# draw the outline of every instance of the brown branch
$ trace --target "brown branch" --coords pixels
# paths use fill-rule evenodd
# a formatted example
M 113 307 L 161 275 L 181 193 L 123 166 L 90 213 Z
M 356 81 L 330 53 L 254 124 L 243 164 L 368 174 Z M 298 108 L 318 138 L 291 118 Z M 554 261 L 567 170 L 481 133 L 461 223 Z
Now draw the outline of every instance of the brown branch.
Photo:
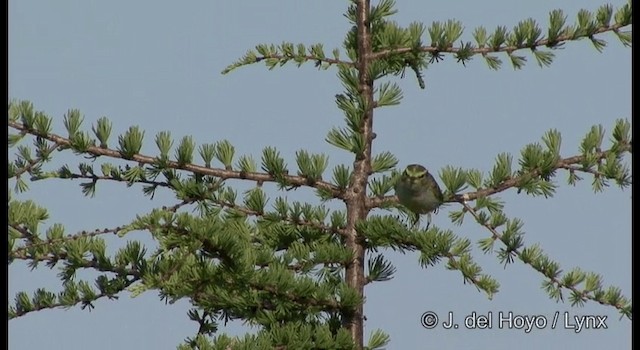
M 344 65 L 352 67 L 356 65 L 352 62 L 348 61 L 344 61 L 337 59 L 327 58 L 323 58 L 315 56 L 310 55 L 298 56 L 299 55 L 292 56 L 288 55 L 272 54 L 273 55 L 262 56 L 256 57 L 255 62 L 256 64 L 264 60 L 271 59 L 276 59 L 280 61 L 285 59 L 290 60 L 298 59 L 303 58 L 308 61 L 312 61 L 321 62 L 332 64 Z
M 163 187 L 170 187 L 170 183 L 148 180 L 138 180 L 130 181 L 123 179 L 121 179 L 111 176 L 86 175 L 74 173 L 62 178 L 95 180 L 104 180 L 139 183 Z M 337 233 L 344 236 L 346 232 L 344 228 L 337 228 L 335 229 L 323 224 L 301 219 L 299 220 L 295 220 L 290 217 L 281 219 L 290 223 L 314 228 L 329 232 Z M 238 205 L 234 203 L 211 200 L 223 207 L 231 208 L 239 211 L 247 215 L 259 217 L 263 217 L 265 214 Z M 164 207 L 161 209 L 176 212 L 179 207 L 196 202 L 198 200 L 195 199 L 191 200 L 186 200 L 169 208 L 168 207 Z
M 24 239 L 28 240 L 32 242 L 39 238 L 35 235 L 26 228 L 22 226 L 13 224 L 8 225 L 17 231 L 18 231 L 21 235 L 20 239 Z
M 531 45 L 509 46 L 503 46 L 496 49 L 489 47 L 470 49 L 471 53 L 485 55 L 491 53 L 507 52 L 508 53 L 523 49 L 534 49 L 541 46 L 545 46 L 551 44 L 556 45 L 561 42 L 575 40 L 571 35 L 560 35 L 553 43 L 547 39 L 542 39 L 535 42 Z M 379 51 L 372 54 L 371 58 L 375 60 L 382 59 L 394 54 L 400 54 L 404 53 L 415 52 L 416 49 L 409 47 L 404 47 L 402 48 L 388 49 Z M 431 46 L 424 46 L 417 49 L 417 51 L 435 53 L 456 53 L 464 49 L 461 47 L 439 48 Z M 614 32 L 625 26 L 618 24 L 600 27 L 595 31 L 594 35 L 606 32 L 613 31 Z M 580 39 L 587 37 L 588 36 L 581 36 Z
M 61 302 L 54 303 L 45 306 L 41 305 L 27 311 L 21 311 L 15 310 L 15 315 L 13 318 L 21 317 L 27 314 L 45 309 L 52 309 L 62 307 L 67 308 L 81 303 L 85 304 L 85 306 L 97 300 L 105 297 L 111 299 L 118 298 L 111 294 L 102 293 L 98 293 L 92 300 L 79 300 L 72 304 L 65 304 Z M 138 280 L 138 278 L 134 278 L 134 279 L 126 281 L 121 291 L 127 288 Z
M 70 174 L 61 176 L 57 176 L 54 178 L 63 179 L 83 179 L 95 181 L 102 180 L 114 181 L 118 182 L 139 183 L 156 186 L 163 187 L 170 187 L 170 184 L 166 182 L 149 180 L 145 179 L 139 179 L 131 181 L 120 177 L 108 176 L 103 175 L 87 174 L 72 173 Z M 49 179 L 52 177 L 44 177 L 40 178 L 36 178 L 35 180 L 40 180 Z
M 174 161 L 166 161 L 167 168 L 189 171 L 193 173 L 217 177 L 223 180 L 230 179 L 242 179 L 254 181 L 259 183 L 268 182 L 277 182 L 276 177 L 266 173 L 250 172 L 245 172 L 222 169 L 211 168 L 194 164 L 180 164 Z M 321 189 L 329 192 L 336 198 L 343 198 L 343 191 L 336 186 L 328 182 L 322 181 L 316 181 L 310 185 L 307 177 L 282 174 L 282 177 L 285 181 L 294 186 L 306 186 Z M 63 147 L 67 147 L 72 148 L 71 140 L 52 133 L 47 134 L 43 134 L 28 128 L 22 124 L 13 121 L 9 121 L 8 126 L 22 132 L 41 137 L 54 142 Z M 94 146 L 90 146 L 83 152 L 96 157 L 103 156 L 120 159 L 127 159 L 119 151 L 111 149 Z M 140 154 L 135 154 L 130 160 L 143 164 L 156 164 L 157 158 Z
M 44 159 L 43 157 L 36 157 L 35 159 L 29 160 L 28 160 L 26 165 L 20 169 L 17 170 L 14 174 L 15 178 L 20 178 L 23 173 L 27 172 L 31 172 L 31 171 L 37 164 L 41 163 Z M 49 154 L 53 152 L 54 150 L 60 146 L 59 144 L 55 143 L 51 145 L 45 153 Z
M 164 206 L 160 209 L 164 211 L 169 211 L 175 213 L 176 213 L 178 209 L 186 205 L 191 204 L 195 202 L 195 200 L 183 200 L 183 201 L 170 207 Z
M 27 239 L 31 241 L 31 243 L 22 247 L 18 247 L 9 252 L 9 259 L 14 258 L 25 259 L 28 250 L 36 248 L 40 246 L 59 244 L 84 238 L 94 237 L 100 235 L 110 233 L 115 234 L 123 228 L 119 227 L 108 229 L 106 228 L 101 230 L 97 229 L 91 232 L 83 231 L 73 235 L 68 235 L 60 238 L 54 239 L 41 240 L 40 242 L 36 242 L 34 238 L 39 238 L 34 234 L 23 227 L 19 225 L 9 224 L 9 226 L 15 229 L 23 234 L 22 239 Z
M 493 187 L 479 190 L 478 191 L 455 195 L 453 198 L 446 200 L 446 202 L 456 202 L 463 203 L 496 194 L 517 186 L 526 178 L 539 176 L 542 172 L 536 169 L 516 177 L 510 178 Z M 566 169 L 571 168 L 586 172 L 590 172 L 588 170 L 576 167 L 572 167 L 572 165 L 581 163 L 585 160 L 585 156 L 574 156 L 566 158 L 559 159 L 553 169 Z M 386 202 L 398 202 L 397 196 L 393 196 L 373 197 L 368 198 L 367 205 L 370 209 L 379 207 Z M 608 150 L 595 153 L 597 159 L 604 159 L 614 151 Z M 631 151 L 631 145 L 627 144 L 620 152 Z
M 572 173 L 577 172 L 582 172 L 589 173 L 597 177 L 608 178 L 608 176 L 600 171 L 588 168 L 585 168 L 573 165 L 564 164 L 564 165 L 557 167 L 560 168 L 565 169 Z M 629 181 L 629 184 L 631 184 L 631 181 Z
M 117 274 L 124 274 L 138 278 L 141 277 L 141 273 L 137 269 L 122 267 L 124 266 L 115 266 L 111 268 L 106 268 L 99 266 L 97 261 L 82 259 L 82 261 L 72 266 L 68 266 L 68 268 L 80 268 L 93 269 L 102 272 L 109 272 Z M 35 257 L 27 252 L 21 252 L 23 253 L 17 254 L 13 257 L 14 259 L 41 262 L 48 262 L 52 264 L 56 264 L 59 261 L 68 259 L 67 252 L 54 253 L 50 253 L 41 257 Z

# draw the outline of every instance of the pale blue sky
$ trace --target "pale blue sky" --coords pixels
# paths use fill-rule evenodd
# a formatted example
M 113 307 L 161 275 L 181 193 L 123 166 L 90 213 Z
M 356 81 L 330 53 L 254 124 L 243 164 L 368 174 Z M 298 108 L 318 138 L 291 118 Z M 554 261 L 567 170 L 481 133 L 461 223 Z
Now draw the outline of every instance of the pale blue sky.
M 186 3 L 163 1 L 9 1 L 9 98 L 33 100 L 36 108 L 54 117 L 55 132 L 65 134 L 61 116 L 70 108 L 79 108 L 85 116 L 86 129 L 102 115 L 114 122 L 112 141 L 132 124 L 146 129 L 145 154 L 157 154 L 153 138 L 158 131 L 171 130 L 175 140 L 191 134 L 198 143 L 229 139 L 239 154 L 252 154 L 258 159 L 263 146 L 276 146 L 293 169 L 297 149 L 328 153 L 332 164 L 351 163 L 350 155 L 323 142 L 328 129 L 344 121 L 332 97 L 342 89 L 334 70 L 318 71 L 310 64 L 298 69 L 293 65 L 269 71 L 262 65 L 249 66 L 224 77 L 219 71 L 259 43 L 323 43 L 327 51 L 340 46 L 349 25 L 343 15 L 348 1 L 193 1 Z M 464 67 L 449 56 L 443 63 L 431 65 L 425 75 L 427 90 L 419 89 L 411 73 L 399 82 L 405 93 L 401 106 L 376 110 L 374 151 L 392 151 L 400 160 L 400 167 L 417 161 L 436 171 L 447 165 L 489 171 L 498 152 L 517 154 L 526 143 L 535 142 L 551 127 L 563 134 L 562 156 L 575 155 L 581 138 L 593 124 L 601 123 L 609 133 L 616 118 L 631 118 L 631 51 L 610 34 L 605 34 L 609 45 L 600 55 L 588 41 L 567 43 L 550 68 L 540 69 L 531 56 L 527 67 L 517 72 L 508 66 L 493 72 L 477 57 Z M 631 320 L 620 319 L 616 310 L 591 303 L 581 308 L 551 301 L 540 287 L 543 278 L 531 268 L 518 262 L 505 268 L 492 256 L 475 249 L 476 260 L 501 283 L 500 291 L 491 302 L 472 286 L 463 284 L 460 273 L 446 270 L 443 264 L 421 270 L 416 254 L 387 253 L 399 271 L 392 281 L 367 286 L 366 335 L 378 327 L 393 337 L 388 349 L 539 349 L 630 348 Z M 514 189 L 502 194 L 508 216 L 524 219 L 527 246 L 537 243 L 567 271 L 577 266 L 603 275 L 605 284 L 619 286 L 625 295 L 631 296 L 631 191 L 613 187 L 603 193 L 592 194 L 589 176 L 575 187 L 565 185 L 566 173 L 555 178 L 562 184 L 553 200 L 517 195 Z M 172 349 L 198 329 L 187 317 L 188 301 L 165 306 L 153 292 L 133 299 L 126 293 L 117 301 L 98 300 L 95 310 L 45 310 L 9 322 L 9 349 Z M 16 198 L 34 198 L 51 211 L 50 223 L 63 222 L 70 232 L 123 225 L 147 210 L 176 202 L 170 192 L 159 193 L 152 202 L 139 191 L 120 184 L 99 184 L 96 199 L 84 199 L 78 185 L 65 180 L 31 184 L 31 191 Z M 491 30 L 498 25 L 512 26 L 529 16 L 546 25 L 548 12 L 560 6 L 573 24 L 578 8 L 576 2 L 532 1 L 397 1 L 398 23 L 442 21 L 451 18 L 463 21 L 466 30 L 462 40 L 471 40 L 472 29 L 481 24 Z M 451 311 L 460 319 L 466 314 L 509 311 L 522 315 L 542 315 L 550 318 L 557 311 L 578 315 L 608 315 L 606 330 L 583 330 L 580 334 L 560 328 L 535 330 L 528 334 L 517 329 L 467 330 L 426 330 L 420 327 L 420 315 L 429 309 L 442 314 Z M 42 287 L 59 290 L 56 272 L 44 268 L 31 272 L 19 261 L 9 267 L 9 295 Z M 433 223 L 475 241 L 490 235 L 469 218 L 461 228 L 452 225 L 445 214 L 452 204 L 433 219 Z M 287 193 L 290 198 L 317 202 L 310 190 Z M 222 330 L 241 335 L 245 330 L 237 322 Z M 579 1 L 580 7 L 595 11 L 600 1 Z M 138 233 L 125 237 L 151 243 L 147 234 Z M 114 248 L 123 245 L 124 240 L 108 239 Z M 66 154 L 57 156 L 58 162 L 76 159 Z M 616 9 L 626 1 L 618 0 L 612 3 Z

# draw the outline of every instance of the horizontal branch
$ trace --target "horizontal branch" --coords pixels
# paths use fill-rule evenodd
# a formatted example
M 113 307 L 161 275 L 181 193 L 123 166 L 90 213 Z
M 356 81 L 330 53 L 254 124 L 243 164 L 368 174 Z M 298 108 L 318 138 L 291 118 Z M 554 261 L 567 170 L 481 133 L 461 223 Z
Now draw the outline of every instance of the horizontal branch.
M 452 198 L 444 202 L 456 202 L 463 203 L 496 194 L 517 186 L 525 179 L 540 176 L 540 170 L 533 170 L 516 177 L 510 178 L 493 187 L 482 189 L 474 192 L 470 192 L 456 195 Z M 570 168 L 574 171 L 592 172 L 585 169 L 571 166 L 585 161 L 585 156 L 580 155 L 559 159 L 553 169 L 566 169 Z M 375 197 L 368 197 L 367 204 L 367 208 L 377 208 L 387 202 L 398 202 L 397 196 L 393 196 Z M 594 153 L 595 158 L 599 160 L 606 159 L 609 154 L 613 152 L 612 149 Z M 625 144 L 619 152 L 631 152 L 631 144 Z
M 40 311 L 45 309 L 64 308 L 69 308 L 76 305 L 81 303 L 83 304 L 83 308 L 89 305 L 93 302 L 97 300 L 102 298 L 117 299 L 118 297 L 114 295 L 105 293 L 99 293 L 91 300 L 79 300 L 73 304 L 69 304 L 60 302 L 52 303 L 48 305 L 44 306 L 44 305 L 34 307 L 33 309 L 26 311 L 22 311 L 14 310 L 13 317 L 10 317 L 10 319 L 20 317 L 33 312 Z M 134 277 L 134 279 L 126 281 L 122 289 L 124 290 L 134 283 L 139 279 Z
M 544 39 L 538 40 L 532 44 L 525 44 L 517 46 L 502 46 L 496 49 L 491 47 L 479 47 L 470 49 L 470 53 L 485 55 L 491 53 L 498 53 L 503 52 L 510 53 L 518 50 L 527 49 L 535 49 L 542 46 L 553 45 L 557 46 L 559 43 L 576 39 L 569 35 L 560 35 L 552 42 L 548 39 Z M 432 46 L 425 46 L 418 48 L 406 47 L 383 50 L 371 54 L 370 58 L 374 60 L 383 59 L 394 54 L 400 54 L 418 51 L 420 52 L 439 53 L 456 53 L 467 49 L 462 47 L 456 47 L 440 48 Z M 598 34 L 613 31 L 614 32 L 625 26 L 619 24 L 600 27 L 595 30 L 594 34 Z
M 100 180 L 118 181 L 123 182 L 139 183 L 163 187 L 170 187 L 170 183 L 142 179 L 131 181 L 111 176 L 103 176 L 73 173 L 63 178 L 68 179 L 83 179 L 95 181 Z M 322 223 L 309 221 L 303 219 L 295 220 L 289 217 L 282 218 L 282 220 L 292 224 L 310 227 L 332 233 L 337 233 L 341 235 L 346 235 L 346 230 L 343 228 L 333 228 Z M 208 199 L 211 200 L 220 206 L 233 209 L 243 213 L 249 216 L 264 217 L 264 213 L 259 212 L 236 204 L 219 200 Z M 174 206 L 172 211 L 175 212 L 177 208 L 186 204 L 192 204 L 196 200 L 190 200 L 188 201 L 184 201 Z M 86 235 L 86 232 L 81 233 Z
M 308 61 L 312 61 L 331 64 L 335 64 L 344 65 L 352 67 L 356 65 L 353 62 L 340 60 L 341 59 L 335 59 L 323 57 L 320 57 L 312 55 L 307 55 L 297 56 L 299 55 L 292 56 L 280 54 L 271 54 L 273 55 L 268 55 L 256 57 L 256 58 L 254 63 L 258 63 L 264 60 L 269 59 L 286 60 L 284 59 L 292 60 L 296 58 L 300 59 L 301 58 Z
M 97 229 L 91 232 L 86 231 L 82 231 L 76 234 L 70 235 L 55 239 L 51 239 L 36 241 L 33 237 L 38 237 L 24 227 L 17 225 L 10 224 L 8 225 L 22 234 L 21 239 L 25 239 L 30 241 L 30 243 L 24 246 L 18 247 L 8 253 L 9 260 L 14 258 L 23 259 L 32 259 L 27 257 L 28 250 L 43 246 L 59 244 L 83 238 L 88 238 L 110 233 L 117 234 L 117 232 L 121 230 L 121 227 L 117 227 L 112 229 Z
M 213 168 L 192 164 L 180 164 L 174 161 L 168 161 L 165 163 L 167 168 L 189 171 L 197 174 L 213 176 L 223 180 L 230 179 L 239 179 L 255 181 L 259 183 L 270 182 L 278 182 L 275 176 L 266 173 L 252 172 L 246 172 Z M 302 176 L 288 175 L 285 174 L 280 177 L 292 186 L 302 186 L 311 187 L 327 191 L 335 198 L 343 199 L 343 192 L 336 186 L 330 183 L 323 181 L 316 181 L 310 184 L 308 178 Z M 91 146 L 82 152 L 96 157 L 101 156 L 135 161 L 141 164 L 153 165 L 157 163 L 157 158 L 139 154 L 134 155 L 129 159 L 125 158 L 119 151 L 107 148 L 103 148 L 96 146 Z M 19 131 L 46 139 L 64 147 L 72 148 L 72 144 L 69 139 L 52 133 L 46 134 L 42 134 L 35 130 L 27 128 L 21 123 L 9 121 L 8 126 Z
M 599 171 L 592 169 L 585 169 L 581 167 L 573 165 L 565 164 L 562 165 L 557 168 L 565 169 L 571 172 L 582 172 L 589 173 L 595 176 L 602 177 L 607 177 L 605 174 Z
M 136 269 L 118 266 L 115 266 L 111 268 L 107 268 L 101 267 L 97 261 L 93 260 L 82 259 L 81 262 L 73 264 L 73 268 L 80 268 L 93 269 L 102 272 L 108 272 L 118 274 L 124 274 L 138 278 L 141 277 L 140 271 Z M 51 253 L 38 257 L 31 256 L 28 252 L 20 252 L 12 255 L 13 259 L 38 262 L 48 262 L 52 264 L 56 264 L 59 261 L 67 260 L 67 253 L 63 252 L 53 254 Z
M 128 180 L 121 177 L 119 178 L 114 176 L 108 175 L 82 174 L 78 173 L 70 173 L 63 176 L 56 176 L 54 178 L 65 179 L 82 179 L 94 181 L 102 180 L 103 181 L 111 181 L 132 183 L 136 183 L 150 185 L 160 187 L 170 187 L 170 184 L 168 182 L 160 181 L 156 181 L 144 179 Z M 49 179 L 55 176 L 42 176 L 44 177 L 36 177 L 35 181 L 36 180 L 40 180 Z

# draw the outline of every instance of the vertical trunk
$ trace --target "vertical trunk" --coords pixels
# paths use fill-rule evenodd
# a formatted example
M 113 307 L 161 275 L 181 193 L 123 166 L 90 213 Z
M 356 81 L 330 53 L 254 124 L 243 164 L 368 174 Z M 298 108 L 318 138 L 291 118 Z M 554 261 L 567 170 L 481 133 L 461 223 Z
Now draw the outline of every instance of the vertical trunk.
M 361 130 L 366 141 L 364 153 L 357 156 L 354 162 L 354 172 L 346 199 L 347 205 L 347 226 L 349 233 L 346 242 L 347 246 L 354 251 L 354 260 L 346 267 L 346 283 L 359 292 L 363 297 L 365 284 L 364 269 L 365 251 L 364 242 L 358 236 L 355 227 L 356 221 L 367 218 L 368 210 L 365 205 L 367 180 L 371 170 L 371 145 L 373 138 L 372 128 L 373 124 L 373 83 L 368 75 L 369 57 L 371 53 L 371 42 L 369 22 L 370 0 L 359 0 L 357 4 L 357 42 L 358 60 L 356 64 L 359 74 L 359 88 L 361 96 L 366 102 L 367 110 L 365 110 Z M 358 349 L 362 349 L 364 344 L 364 322 L 363 305 L 356 309 L 354 314 L 346 318 L 345 322 Z

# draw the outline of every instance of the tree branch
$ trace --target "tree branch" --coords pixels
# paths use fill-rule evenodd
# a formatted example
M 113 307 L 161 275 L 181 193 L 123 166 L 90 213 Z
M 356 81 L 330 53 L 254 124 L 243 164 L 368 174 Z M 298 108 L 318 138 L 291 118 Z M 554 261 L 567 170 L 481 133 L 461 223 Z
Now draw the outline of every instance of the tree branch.
M 166 167 L 168 168 L 187 171 L 198 174 L 214 176 L 223 180 L 230 179 L 242 179 L 254 181 L 259 183 L 270 182 L 277 182 L 277 178 L 266 173 L 260 173 L 256 172 L 252 173 L 222 169 L 211 168 L 194 164 L 186 164 L 182 165 L 174 161 L 166 161 Z M 338 187 L 330 183 L 323 181 L 316 181 L 309 185 L 309 181 L 306 177 L 290 175 L 282 175 L 282 178 L 294 186 L 306 186 L 321 189 L 329 192 L 336 198 L 342 199 L 344 195 Z M 20 123 L 9 121 L 8 126 L 19 131 L 50 140 L 63 147 L 73 148 L 70 140 L 52 133 L 46 134 L 42 134 L 33 129 L 29 129 Z M 119 151 L 111 149 L 94 146 L 90 146 L 83 153 L 89 154 L 96 157 L 103 156 L 120 159 L 126 159 Z M 143 164 L 154 165 L 158 160 L 154 157 L 148 156 L 140 154 L 136 154 L 130 160 Z
M 308 61 L 314 61 L 323 63 L 334 64 L 338 64 L 352 67 L 356 65 L 353 62 L 340 60 L 341 59 L 335 59 L 323 57 L 320 57 L 312 55 L 305 55 L 299 56 L 297 55 L 293 56 L 278 54 L 271 54 L 273 55 L 260 56 L 256 58 L 254 63 L 258 63 L 264 60 L 269 59 L 273 59 L 282 60 L 286 59 L 291 60 L 295 58 L 301 58 Z
M 28 160 L 26 165 L 23 167 L 19 169 L 12 175 L 16 177 L 16 178 L 20 178 L 20 176 L 26 172 L 30 172 L 34 167 L 41 163 L 45 160 L 44 157 L 37 157 L 34 159 Z M 61 145 L 54 143 L 49 147 L 45 153 L 50 154 Z
M 52 309 L 61 307 L 65 308 L 69 308 L 78 304 L 82 303 L 83 307 L 90 306 L 92 302 L 105 297 L 111 299 L 117 298 L 118 297 L 112 294 L 103 293 L 99 293 L 91 300 L 79 300 L 72 304 L 68 304 L 61 302 L 52 303 L 47 305 L 38 305 L 30 310 L 17 310 L 13 309 L 14 313 L 10 319 L 13 318 L 21 317 L 27 314 L 38 311 L 46 309 Z M 138 278 L 134 278 L 134 279 L 126 281 L 122 289 L 123 290 L 127 288 L 134 283 L 138 281 Z
M 536 177 L 540 175 L 540 170 L 535 170 L 523 174 L 519 176 L 511 178 L 501 183 L 496 186 L 462 194 L 458 194 L 451 198 L 445 202 L 456 202 L 463 203 L 492 195 L 517 186 L 523 180 L 527 178 Z M 595 173 L 587 169 L 573 166 L 573 164 L 580 164 L 585 160 L 585 156 L 580 155 L 561 159 L 555 164 L 554 169 L 571 169 L 575 171 L 581 171 L 591 173 Z M 366 205 L 370 208 L 376 208 L 381 206 L 387 202 L 398 202 L 397 196 L 393 196 L 375 197 L 369 197 Z M 611 149 L 606 151 L 597 152 L 593 155 L 599 160 L 604 159 L 613 152 Z M 618 152 L 631 152 L 631 144 L 626 144 L 624 148 Z M 600 174 L 604 177 L 606 175 Z
M 535 270 L 547 278 L 555 286 L 567 289 L 571 291 L 583 300 L 590 300 L 606 306 L 613 306 L 621 312 L 631 318 L 630 313 L 628 316 L 625 310 L 628 306 L 623 303 L 612 303 L 598 295 L 598 290 L 580 290 L 573 285 L 568 284 L 555 277 L 551 276 L 542 268 L 523 258 L 522 250 L 516 248 L 511 250 L 518 258 L 522 262 L 530 266 Z M 466 203 L 462 203 L 466 211 L 470 212 L 477 222 L 488 230 L 489 230 L 494 240 L 498 240 L 502 242 L 502 235 L 493 227 L 481 220 L 476 210 Z M 561 294 L 559 299 L 562 299 Z
M 119 227 L 108 229 L 97 229 L 92 232 L 82 231 L 73 235 L 68 235 L 60 238 L 54 239 L 41 240 L 35 235 L 27 229 L 19 225 L 9 224 L 9 227 L 13 228 L 22 233 L 23 235 L 22 239 L 26 239 L 32 242 L 24 246 L 18 247 L 8 253 L 9 259 L 19 259 L 39 261 L 50 260 L 48 259 L 36 259 L 29 256 L 28 251 L 42 246 L 46 246 L 58 244 L 62 244 L 66 242 L 77 240 L 77 239 L 94 237 L 100 235 L 110 233 L 116 234 L 123 228 Z
M 474 48 L 469 51 L 473 54 L 479 54 L 483 55 L 491 53 L 498 53 L 503 52 L 510 53 L 518 50 L 527 49 L 536 49 L 536 48 L 553 44 L 553 45 L 557 46 L 558 43 L 580 39 L 587 37 L 589 35 L 580 36 L 577 38 L 567 35 L 560 35 L 553 43 L 547 39 L 542 39 L 535 42 L 531 45 L 525 44 L 518 46 L 502 46 L 496 49 L 490 47 Z M 456 47 L 440 48 L 432 46 L 424 46 L 417 49 L 410 47 L 406 47 L 382 50 L 372 54 L 371 58 L 376 60 L 383 59 L 394 54 L 400 54 L 418 51 L 420 52 L 439 53 L 456 53 L 462 51 L 464 47 Z M 618 24 L 614 24 L 614 25 L 599 27 L 594 34 L 598 34 L 606 32 L 614 31 L 614 32 L 625 26 Z

